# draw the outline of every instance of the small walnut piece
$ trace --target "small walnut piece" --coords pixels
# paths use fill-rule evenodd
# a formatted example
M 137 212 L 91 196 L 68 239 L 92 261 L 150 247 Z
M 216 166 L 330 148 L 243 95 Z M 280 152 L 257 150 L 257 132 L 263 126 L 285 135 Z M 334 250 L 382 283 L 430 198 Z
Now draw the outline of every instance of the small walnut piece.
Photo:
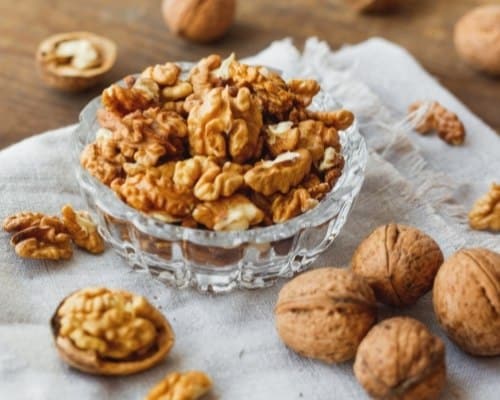
M 347 269 L 333 268 L 321 268 L 301 274 L 281 288 L 275 310 L 276 324 L 279 335 L 286 345 L 303 356 L 314 358 L 330 363 L 346 361 L 354 357 L 359 344 L 375 322 L 377 313 L 374 293 L 367 283 Z
M 51 320 L 51 326 L 57 349 L 61 358 L 71 366 L 84 372 L 103 375 L 126 375 L 142 371 L 153 366 L 165 358 L 174 343 L 174 334 L 170 325 L 163 315 L 143 297 L 125 291 L 102 288 L 86 288 L 73 293 L 61 302 Z
M 358 12 L 362 13 L 377 12 L 383 12 L 392 10 L 401 4 L 401 0 L 344 0 Z
M 456 23 L 454 33 L 454 41 L 457 52 L 462 58 L 466 62 L 472 67 L 476 69 L 487 73 L 496 76 L 500 75 L 500 4 L 486 4 L 475 8 L 467 13 Z
M 57 217 L 46 216 L 40 213 L 26 212 L 21 212 L 4 219 L 3 228 L 8 232 L 14 233 L 10 242 L 14 248 L 17 255 L 24 258 L 41 259 L 58 260 L 71 258 L 73 251 L 70 238 L 65 227 Z
M 69 32 L 51 36 L 40 43 L 36 55 L 37 64 L 41 77 L 47 85 L 61 90 L 74 91 L 84 90 L 98 83 L 109 71 L 113 66 L 116 60 L 117 49 L 115 43 L 108 39 L 88 32 Z
M 172 32 L 187 39 L 203 43 L 210 42 L 220 38 L 225 34 L 232 24 L 234 19 L 236 4 L 236 0 L 208 0 L 204 1 L 192 0 L 164 0 L 162 7 L 163 14 L 165 21 Z
M 385 320 L 376 325 L 366 336 L 359 346 L 354 364 L 354 373 L 359 382 L 372 398 L 377 399 L 406 400 L 433 400 L 438 398 L 446 382 L 445 348 L 442 341 L 431 333 L 423 324 L 416 320 L 406 317 L 397 317 Z
M 433 298 L 434 310 L 440 324 L 447 334 L 457 345 L 470 354 L 484 356 L 493 356 L 500 355 L 500 254 L 486 249 L 477 248 L 460 250 L 450 257 L 440 268 L 435 279 L 433 290 Z
M 69 205 L 65 205 L 61 211 L 62 221 L 75 244 L 80 247 L 94 254 L 102 253 L 105 248 L 104 242 L 91 218 L 87 211 L 76 211 Z
M 236 194 L 230 197 L 210 202 L 201 203 L 195 208 L 192 215 L 194 220 L 210 229 L 217 231 L 224 231 L 245 230 L 252 226 L 260 223 L 264 217 L 264 213 L 258 208 L 247 198 L 240 194 Z
M 255 191 L 268 196 L 278 192 L 285 194 L 293 187 L 297 186 L 309 172 L 311 168 L 312 160 L 310 152 L 305 149 L 300 149 L 294 152 L 287 152 L 281 154 L 273 160 L 269 161 L 262 161 L 258 163 L 244 175 L 245 183 Z
M 493 183 L 488 193 L 475 202 L 468 216 L 469 220 L 469 224 L 473 229 L 480 230 L 500 231 L 500 184 Z
M 435 101 L 433 102 L 415 102 L 409 106 L 410 119 L 415 125 L 415 130 L 420 133 L 425 134 L 433 131 L 437 131 L 438 135 L 442 140 L 451 145 L 462 145 L 465 139 L 465 130 L 464 126 L 456 114 L 450 111 Z
M 212 381 L 206 374 L 200 371 L 189 371 L 184 373 L 174 372 L 169 374 L 154 387 L 151 390 L 145 398 L 145 400 L 196 400 L 208 393 L 212 386 Z
M 443 261 L 443 255 L 437 243 L 429 236 L 415 228 L 398 224 L 389 224 L 377 228 L 365 239 L 361 243 L 354 253 L 351 264 L 354 273 L 364 278 L 373 289 L 378 300 L 383 303 L 396 306 L 404 306 L 413 304 L 422 296 L 431 289 L 436 274 Z
M 298 129 L 293 127 L 293 121 L 283 121 L 277 124 L 269 125 L 266 128 L 266 145 L 272 156 L 276 157 L 280 154 L 286 152 L 295 150 L 299 141 L 299 133 Z

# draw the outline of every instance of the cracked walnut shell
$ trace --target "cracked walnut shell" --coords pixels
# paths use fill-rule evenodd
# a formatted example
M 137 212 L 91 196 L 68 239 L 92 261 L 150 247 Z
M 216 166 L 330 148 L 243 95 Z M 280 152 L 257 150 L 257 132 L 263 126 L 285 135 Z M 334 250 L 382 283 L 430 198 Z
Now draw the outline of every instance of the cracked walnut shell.
M 276 325 L 279 335 L 286 345 L 301 355 L 321 360 L 329 363 L 342 362 L 353 358 L 360 342 L 375 322 L 377 313 L 374 293 L 367 283 L 347 269 L 333 268 L 321 268 L 301 274 L 283 286 L 279 294 L 275 310 Z
M 51 36 L 40 43 L 36 53 L 36 60 L 38 69 L 42 78 L 47 85 L 61 90 L 72 91 L 78 91 L 86 89 L 96 84 L 103 79 L 113 66 L 116 60 L 117 49 L 116 44 L 109 39 L 87 32 L 69 32 Z
M 442 341 L 428 330 L 425 325 L 416 320 L 406 317 L 396 317 L 382 321 L 370 330 L 359 346 L 354 364 L 354 373 L 359 382 L 373 399 L 410 400 L 433 400 L 438 398 L 446 382 L 445 348 Z
M 450 338 L 460 347 L 467 352 L 474 355 L 489 356 L 500 355 L 500 254 L 486 249 L 477 248 L 460 250 L 446 260 L 439 270 L 434 283 L 433 292 L 433 298 L 434 310 L 440 324 Z
M 143 297 L 121 290 L 113 290 L 105 288 L 87 288 L 76 291 L 61 302 L 51 320 L 52 331 L 57 349 L 61 358 L 71 366 L 84 372 L 101 375 L 126 375 L 139 372 L 154 366 L 166 357 L 174 343 L 174 334 L 170 325 L 163 315 Z
M 389 305 L 400 306 L 412 305 L 422 296 L 431 289 L 436 274 L 443 261 L 443 255 L 437 243 L 429 236 L 415 228 L 398 224 L 389 224 L 377 228 L 365 239 L 361 243 L 356 250 L 352 259 L 352 271 L 365 279 L 373 289 L 377 298 L 381 302 Z
M 473 229 L 482 230 L 500 231 L 500 184 L 492 184 L 489 192 L 475 202 L 468 216 L 469 220 L 469 224 Z
M 213 384 L 210 378 L 204 373 L 200 371 L 190 371 L 182 373 L 174 372 L 169 374 L 154 387 L 151 390 L 145 398 L 145 400 L 197 400 L 206 394 L 211 388 Z
M 80 247 L 92 253 L 97 254 L 102 253 L 105 248 L 105 244 L 90 216 L 88 212 L 84 211 L 76 211 L 69 205 L 65 205 L 61 211 L 61 218 L 63 223 L 75 244 Z

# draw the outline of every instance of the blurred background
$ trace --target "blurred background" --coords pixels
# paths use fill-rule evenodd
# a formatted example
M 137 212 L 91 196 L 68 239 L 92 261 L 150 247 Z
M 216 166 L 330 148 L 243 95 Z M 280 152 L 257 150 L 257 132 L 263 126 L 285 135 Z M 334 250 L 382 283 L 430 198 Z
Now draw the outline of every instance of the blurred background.
M 257 52 L 274 40 L 290 36 L 300 48 L 307 37 L 316 36 L 328 42 L 334 49 L 346 44 L 354 44 L 374 36 L 384 37 L 408 49 L 426 69 L 480 117 L 496 130 L 500 131 L 500 81 L 476 72 L 465 65 L 456 54 L 453 43 L 453 27 L 457 20 L 473 7 L 483 4 L 500 2 L 475 0 L 406 0 L 396 12 L 373 15 L 358 14 L 342 0 L 255 0 L 238 2 L 235 23 L 224 37 L 214 43 L 202 45 L 187 41 L 170 33 L 162 17 L 161 0 L 88 0 L 84 2 L 63 0 L 0 0 L 0 85 L 2 92 L 0 99 L 0 148 L 37 133 L 76 122 L 79 112 L 86 103 L 100 92 L 106 84 L 119 79 L 128 74 L 141 71 L 147 65 L 173 60 L 193 61 L 214 52 L 226 55 L 233 51 L 241 58 Z M 38 76 L 35 66 L 35 50 L 42 40 L 56 32 L 85 30 L 113 39 L 118 46 L 118 58 L 107 82 L 81 93 L 62 93 L 46 87 Z

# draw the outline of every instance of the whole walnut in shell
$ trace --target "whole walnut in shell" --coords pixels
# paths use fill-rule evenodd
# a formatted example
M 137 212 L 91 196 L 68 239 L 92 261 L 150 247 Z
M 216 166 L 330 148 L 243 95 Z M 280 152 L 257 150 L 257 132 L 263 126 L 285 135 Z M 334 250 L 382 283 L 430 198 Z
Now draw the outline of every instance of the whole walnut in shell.
M 143 371 L 157 364 L 166 357 L 174 343 L 174 333 L 167 319 L 143 297 L 126 291 L 103 288 L 86 288 L 77 291 L 65 298 L 57 308 L 51 320 L 51 326 L 57 350 L 62 359 L 71 366 L 83 372 L 102 375 L 126 375 Z
M 397 317 L 382 321 L 378 324 L 368 333 L 359 346 L 354 364 L 354 372 L 357 379 L 372 398 L 378 399 L 405 400 L 437 399 L 445 384 L 446 378 L 445 355 L 445 348 L 443 342 L 435 336 L 419 321 L 406 317 Z
M 359 344 L 376 320 L 376 301 L 372 290 L 367 283 L 347 269 L 333 268 L 328 267 L 314 270 L 301 274 L 288 283 L 281 289 L 275 310 L 276 324 L 279 335 L 286 345 L 298 353 L 305 356 L 318 359 L 329 363 L 342 362 L 353 358 Z
M 458 53 L 470 66 L 481 71 L 494 75 L 500 75 L 500 4 L 490 4 L 478 7 L 467 13 L 455 24 L 454 37 L 455 46 Z
M 450 338 L 464 350 L 469 353 L 475 355 L 489 356 L 500 355 L 500 254 L 481 248 L 459 250 L 443 264 L 436 277 L 433 289 L 433 297 L 434 309 L 439 322 Z
M 367 238 L 363 240 L 354 253 L 352 260 L 352 268 L 354 273 L 364 278 L 373 289 L 378 300 L 383 303 L 396 306 L 412 305 L 422 296 L 432 288 L 433 281 L 438 269 L 443 261 L 443 255 L 437 243 L 429 236 L 415 228 L 398 224 L 389 224 L 377 228 Z
M 195 0 L 164 0 L 162 7 L 163 15 L 166 22 L 171 31 L 176 34 L 185 38 L 198 42 L 204 43 L 213 41 L 223 36 L 233 23 L 236 7 L 236 0 L 207 0 L 203 1 Z

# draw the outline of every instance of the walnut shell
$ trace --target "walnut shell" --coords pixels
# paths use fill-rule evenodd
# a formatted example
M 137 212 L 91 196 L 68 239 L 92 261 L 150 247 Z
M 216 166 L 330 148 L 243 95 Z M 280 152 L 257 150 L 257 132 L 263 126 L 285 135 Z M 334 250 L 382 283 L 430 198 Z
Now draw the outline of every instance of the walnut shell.
M 85 288 L 72 293 L 60 303 L 51 319 L 51 326 L 56 347 L 61 358 L 72 367 L 87 373 L 99 375 L 130 375 L 150 368 L 165 358 L 174 344 L 174 333 L 167 319 L 143 297 L 121 290 L 114 290 L 103 288 Z
M 352 268 L 354 273 L 364 278 L 374 290 L 377 300 L 388 305 L 401 306 L 414 304 L 417 300 L 432 288 L 433 281 L 438 269 L 443 261 L 443 255 L 437 243 L 430 237 L 417 229 L 399 224 L 389 224 L 377 228 L 367 238 L 363 240 L 354 253 L 352 260 Z
M 445 384 L 446 378 L 445 355 L 445 348 L 443 342 L 435 336 L 419 321 L 406 317 L 397 317 L 382 321 L 378 324 L 368 333 L 359 346 L 354 364 L 354 372 L 357 379 L 368 393 L 375 399 L 433 400 L 437 399 Z
M 477 7 L 467 13 L 456 23 L 454 33 L 454 41 L 457 52 L 470 66 L 478 70 L 494 75 L 500 75 L 500 5 L 496 4 L 490 4 Z
M 450 338 L 459 346 L 468 353 L 475 355 L 489 356 L 500 355 L 500 254 L 486 249 L 477 248 L 461 250 L 450 257 L 441 267 L 434 282 L 433 295 L 434 309 L 440 324 Z
M 196 42 L 205 43 L 213 41 L 223 36 L 233 23 L 236 9 L 236 0 L 207 0 L 203 1 L 193 0 L 164 0 L 162 6 L 163 15 L 166 23 L 172 32 L 177 35 Z
M 41 42 L 36 53 L 36 62 L 41 77 L 48 86 L 65 91 L 79 91 L 84 90 L 99 83 L 111 69 L 115 63 L 117 55 L 117 47 L 115 43 L 109 39 L 89 32 L 68 32 L 51 36 Z M 99 59 L 98 64 L 85 69 L 79 69 L 67 64 L 60 64 L 55 54 L 57 47 L 62 43 L 74 40 L 84 40 L 90 42 L 94 49 L 97 51 Z
M 310 271 L 300 275 L 288 283 L 281 289 L 275 310 L 276 326 L 279 334 L 284 343 L 298 353 L 304 356 L 318 359 L 329 363 L 342 362 L 353 358 L 359 344 L 376 320 L 377 313 L 375 296 L 368 284 L 348 270 L 344 269 L 327 267 Z

